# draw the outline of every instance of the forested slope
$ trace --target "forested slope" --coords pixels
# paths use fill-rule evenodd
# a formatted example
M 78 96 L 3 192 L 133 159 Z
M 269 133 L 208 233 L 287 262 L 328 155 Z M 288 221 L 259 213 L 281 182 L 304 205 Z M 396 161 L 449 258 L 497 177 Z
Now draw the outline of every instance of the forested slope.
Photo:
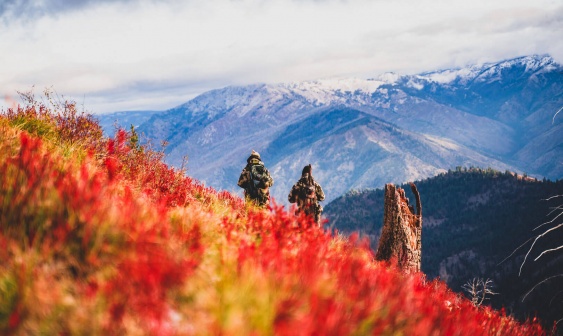
M 538 240 L 519 274 L 526 252 L 530 249 L 533 239 L 557 222 L 534 229 L 543 223 L 552 219 L 560 212 L 550 213 L 554 207 L 561 204 L 561 198 L 547 199 L 553 196 L 563 194 L 563 181 L 540 181 L 508 172 L 499 172 L 491 169 L 465 168 L 459 167 L 455 170 L 426 180 L 415 182 L 421 195 L 423 211 L 422 250 L 422 271 L 430 278 L 438 277 L 447 282 L 452 289 L 461 292 L 463 285 L 474 278 L 492 279 L 498 295 L 492 296 L 490 302 L 497 308 L 504 307 L 521 318 L 536 315 L 551 321 L 563 318 L 563 297 L 557 296 L 563 286 L 562 278 L 554 278 L 539 286 L 523 300 L 524 296 L 534 285 L 547 278 L 559 274 L 563 266 L 563 254 L 556 251 L 543 256 L 538 261 L 533 261 L 542 251 L 559 246 L 563 241 L 563 230 L 555 230 Z M 346 233 L 357 231 L 370 237 L 372 248 L 376 248 L 383 220 L 383 189 L 350 192 L 330 203 L 325 209 L 330 225 Z M 410 188 L 404 184 L 404 188 L 409 194 Z

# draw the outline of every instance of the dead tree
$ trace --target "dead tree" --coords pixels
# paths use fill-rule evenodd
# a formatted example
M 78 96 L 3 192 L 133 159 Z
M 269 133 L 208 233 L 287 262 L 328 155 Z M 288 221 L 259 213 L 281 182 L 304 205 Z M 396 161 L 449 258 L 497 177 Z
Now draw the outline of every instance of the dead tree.
M 421 261 L 421 240 L 422 218 L 422 211 L 419 193 L 414 183 L 410 183 L 411 189 L 415 195 L 417 208 L 416 213 L 406 197 L 403 189 L 397 188 L 392 184 L 386 184 L 385 188 L 384 209 L 384 219 L 382 231 L 375 257 L 377 260 L 392 261 L 396 261 L 399 267 L 407 272 L 415 272 L 420 271 Z

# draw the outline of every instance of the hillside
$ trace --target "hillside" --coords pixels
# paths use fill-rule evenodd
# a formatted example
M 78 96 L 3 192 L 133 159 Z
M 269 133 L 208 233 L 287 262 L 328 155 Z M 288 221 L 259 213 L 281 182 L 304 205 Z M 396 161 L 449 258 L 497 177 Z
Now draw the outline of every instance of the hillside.
M 265 212 L 243 204 L 242 199 L 225 192 L 216 192 L 162 162 L 163 153 L 140 146 L 134 135 L 120 130 L 114 138 L 103 138 L 101 129 L 91 116 L 77 112 L 72 101 L 47 107 L 31 98 L 28 106 L 2 112 L 0 123 L 0 333 L 20 335 L 52 334 L 169 335 L 322 335 L 379 334 L 464 335 L 544 335 L 545 331 L 535 322 L 521 323 L 487 307 L 477 308 L 469 301 L 455 294 L 440 281 L 428 281 L 420 274 L 403 274 L 389 264 L 375 262 L 371 251 L 362 241 L 333 234 L 316 226 L 310 218 L 298 217 L 278 206 Z
M 105 136 L 113 137 L 117 129 L 129 129 L 132 124 L 136 128 L 138 127 L 152 117 L 154 114 L 161 113 L 160 111 L 120 111 L 111 113 L 94 115 L 95 117 L 101 127 L 103 131 Z
M 545 231 L 549 226 L 533 231 L 541 224 L 553 218 L 557 213 L 548 215 L 554 207 L 560 205 L 557 199 L 545 201 L 549 197 L 563 194 L 563 181 L 539 181 L 492 170 L 460 168 L 416 183 L 422 200 L 423 212 L 422 246 L 422 271 L 431 279 L 438 277 L 456 291 L 463 292 L 462 285 L 474 278 L 493 279 L 494 291 L 500 294 L 491 297 L 491 304 L 498 309 L 503 307 L 520 318 L 537 315 L 543 319 L 551 321 L 560 320 L 563 302 L 557 295 L 563 285 L 560 279 L 553 279 L 538 287 L 522 302 L 523 297 L 535 284 L 558 273 L 563 266 L 563 254 L 555 252 L 533 261 L 541 251 L 559 246 L 563 240 L 563 230 L 556 230 L 538 241 L 519 275 L 519 269 L 531 244 L 530 239 Z M 331 226 L 345 233 L 358 232 L 370 238 L 372 248 L 376 248 L 383 220 L 383 189 L 351 192 L 335 200 L 325 207 L 325 214 L 329 219 Z M 404 184 L 404 189 L 410 193 L 410 188 Z
M 252 149 L 259 152 L 276 180 L 271 192 L 280 204 L 286 204 L 287 195 L 303 166 L 311 163 L 315 167 L 316 177 L 325 190 L 327 202 L 353 189 L 382 188 L 385 183 L 400 183 L 427 178 L 460 166 L 490 167 L 502 171 L 508 170 L 553 179 L 562 178 L 563 118 L 552 119 L 553 115 L 563 104 L 563 68 L 547 55 L 533 55 L 486 64 L 472 65 L 457 69 L 446 69 L 411 75 L 385 74 L 369 79 L 345 78 L 292 83 L 264 84 L 222 88 L 206 92 L 181 105 L 154 115 L 139 127 L 139 132 L 156 144 L 167 141 L 166 161 L 178 168 L 188 156 L 187 168 L 190 175 L 209 186 L 243 195 L 235 183 Z

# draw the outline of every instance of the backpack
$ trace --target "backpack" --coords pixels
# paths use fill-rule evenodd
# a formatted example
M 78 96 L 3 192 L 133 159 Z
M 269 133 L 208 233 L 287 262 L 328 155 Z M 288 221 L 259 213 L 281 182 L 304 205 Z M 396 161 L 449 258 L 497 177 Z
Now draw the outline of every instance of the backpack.
M 300 187 L 298 195 L 300 199 L 302 204 L 306 207 L 310 207 L 317 204 L 317 199 L 316 188 L 314 182 L 312 178 L 303 178 L 300 182 Z
M 250 176 L 250 185 L 249 192 L 251 197 L 257 198 L 263 194 L 259 190 L 265 188 L 260 188 L 260 184 L 265 182 L 262 181 L 267 180 L 268 174 L 266 169 L 263 164 L 259 163 L 260 164 L 255 164 L 251 165 L 249 170 Z

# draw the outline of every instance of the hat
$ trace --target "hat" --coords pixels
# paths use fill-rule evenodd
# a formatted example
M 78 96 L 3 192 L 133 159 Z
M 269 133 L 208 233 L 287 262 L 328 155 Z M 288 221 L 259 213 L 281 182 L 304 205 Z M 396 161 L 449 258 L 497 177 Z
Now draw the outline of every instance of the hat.
M 309 165 L 305 166 L 302 171 L 302 176 L 306 174 L 312 175 L 312 167 L 310 163 Z
M 261 160 L 260 155 L 259 153 L 253 150 L 251 151 L 251 155 L 248 157 L 247 162 L 249 162 L 253 159 L 256 159 Z

